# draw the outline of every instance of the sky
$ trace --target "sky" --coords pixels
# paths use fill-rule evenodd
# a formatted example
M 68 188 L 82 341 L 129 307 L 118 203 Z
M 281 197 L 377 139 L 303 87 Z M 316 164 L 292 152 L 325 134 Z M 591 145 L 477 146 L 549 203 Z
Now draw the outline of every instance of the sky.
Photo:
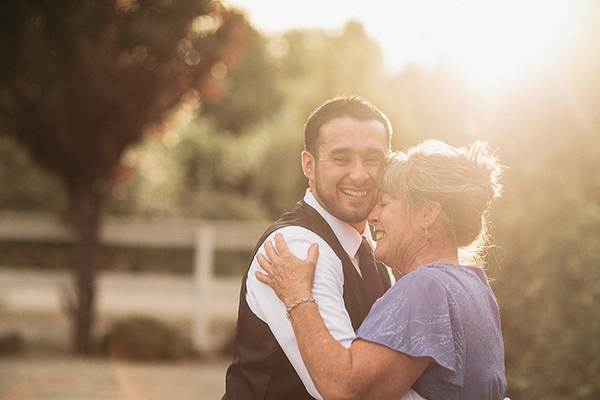
M 442 62 L 449 65 L 481 92 L 497 93 L 550 66 L 566 53 L 577 39 L 586 23 L 591 0 L 377 0 L 221 0 L 224 5 L 244 10 L 253 26 L 266 34 L 275 34 L 294 28 L 321 28 L 336 33 L 351 19 L 361 22 L 369 36 L 375 39 L 381 47 L 390 70 L 399 70 L 410 62 L 426 68 L 435 66 Z

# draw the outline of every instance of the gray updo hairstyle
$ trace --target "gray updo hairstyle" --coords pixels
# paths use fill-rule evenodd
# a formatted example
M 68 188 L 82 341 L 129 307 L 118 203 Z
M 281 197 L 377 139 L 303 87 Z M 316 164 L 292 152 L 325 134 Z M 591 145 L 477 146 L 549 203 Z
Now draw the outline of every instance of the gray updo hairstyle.
M 502 173 L 499 162 L 486 143 L 478 141 L 466 147 L 456 148 L 437 140 L 428 140 L 403 152 L 397 152 L 390 155 L 379 172 L 379 186 L 381 190 L 396 198 L 401 198 L 408 208 L 424 206 L 437 201 L 441 206 L 441 218 L 443 233 L 454 242 L 461 251 L 461 261 L 481 265 L 483 253 L 488 240 L 486 217 L 488 208 L 495 198 L 499 197 L 502 187 L 498 182 Z

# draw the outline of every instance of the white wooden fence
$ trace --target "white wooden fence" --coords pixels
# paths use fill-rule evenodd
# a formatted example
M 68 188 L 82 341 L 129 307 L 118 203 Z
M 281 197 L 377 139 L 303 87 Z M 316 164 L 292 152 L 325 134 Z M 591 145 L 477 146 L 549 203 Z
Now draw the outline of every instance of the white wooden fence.
M 217 305 L 221 299 L 234 295 L 237 302 L 240 285 L 240 277 L 232 278 L 221 278 L 214 275 L 214 255 L 217 250 L 252 250 L 268 223 L 221 220 L 201 220 L 166 218 L 117 217 L 105 216 L 101 224 L 100 239 L 103 244 L 160 248 L 194 248 L 193 301 L 192 308 L 193 336 L 199 349 L 207 351 L 214 350 L 215 343 L 210 336 L 211 320 L 218 318 L 235 318 L 237 307 L 230 306 L 225 310 Z M 73 232 L 69 227 L 62 223 L 57 215 L 44 213 L 25 213 L 0 211 L 0 241 L 61 242 L 73 241 Z

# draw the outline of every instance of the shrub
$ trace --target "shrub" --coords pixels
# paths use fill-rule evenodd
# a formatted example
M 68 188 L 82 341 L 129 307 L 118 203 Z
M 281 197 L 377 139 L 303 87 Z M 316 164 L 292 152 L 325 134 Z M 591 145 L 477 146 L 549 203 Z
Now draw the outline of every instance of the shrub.
M 25 348 L 25 342 L 23 338 L 19 333 L 14 332 L 10 332 L 5 334 L 0 335 L 0 355 L 14 355 L 23 353 Z
M 103 338 L 101 346 L 102 353 L 116 359 L 143 361 L 158 360 L 177 360 L 194 357 L 197 353 L 189 335 L 181 329 L 177 328 L 151 317 L 130 317 L 115 324 Z

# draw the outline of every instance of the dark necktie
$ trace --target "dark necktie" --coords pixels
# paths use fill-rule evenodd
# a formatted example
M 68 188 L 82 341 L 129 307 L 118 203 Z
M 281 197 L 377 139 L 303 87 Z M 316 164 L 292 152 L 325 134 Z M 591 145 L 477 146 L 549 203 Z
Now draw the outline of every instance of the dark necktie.
M 371 298 L 374 301 L 383 295 L 383 286 L 376 266 L 371 248 L 365 237 L 362 237 L 362 242 L 357 252 L 358 255 L 359 267 L 361 271 L 362 277 Z

